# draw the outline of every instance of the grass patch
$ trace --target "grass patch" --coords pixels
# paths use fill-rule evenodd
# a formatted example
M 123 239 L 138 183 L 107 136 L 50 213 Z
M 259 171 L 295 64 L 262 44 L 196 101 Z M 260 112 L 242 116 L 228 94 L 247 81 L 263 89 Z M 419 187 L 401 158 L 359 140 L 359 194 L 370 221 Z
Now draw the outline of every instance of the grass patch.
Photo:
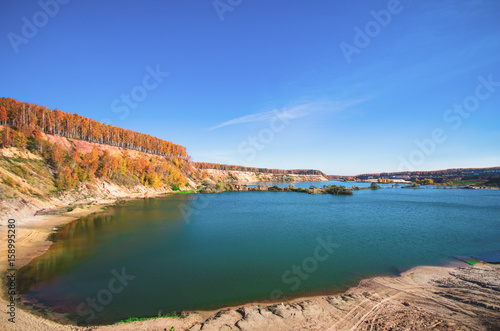
M 184 315 L 180 312 L 174 312 L 172 313 L 160 316 L 148 317 L 141 317 L 143 318 L 135 317 L 130 317 L 124 320 L 119 321 L 112 324 L 127 323 L 131 322 L 144 321 L 153 319 L 164 318 L 182 318 L 183 316 Z
M 10 158 L 3 156 L 3 159 L 8 162 L 8 163 L 12 165 L 13 163 L 11 159 L 12 158 Z
M 129 188 L 134 187 L 141 184 L 141 182 L 136 176 L 128 174 L 123 174 L 119 172 L 114 174 L 111 178 L 111 181 L 116 184 L 120 186 L 124 186 Z
M 6 176 L 3 180 L 3 182 L 7 185 L 11 187 L 15 187 L 16 186 L 14 181 L 10 176 Z
M 18 176 L 25 179 L 28 177 L 29 173 L 27 169 L 23 166 L 22 165 L 19 165 L 12 167 L 11 171 Z

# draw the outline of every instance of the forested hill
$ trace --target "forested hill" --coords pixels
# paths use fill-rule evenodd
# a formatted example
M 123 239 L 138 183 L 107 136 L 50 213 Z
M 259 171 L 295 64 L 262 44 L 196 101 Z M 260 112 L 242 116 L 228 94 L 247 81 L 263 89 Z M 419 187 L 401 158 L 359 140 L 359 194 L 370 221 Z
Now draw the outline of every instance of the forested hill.
M 69 190 L 96 179 L 112 182 L 120 186 L 132 187 L 138 185 L 143 185 L 155 188 L 164 187 L 178 188 L 183 187 L 190 181 L 195 187 L 201 180 L 216 181 L 234 180 L 233 174 L 228 174 L 227 170 L 238 170 L 255 174 L 247 178 L 239 178 L 243 181 L 257 178 L 261 174 L 267 175 L 262 180 L 277 180 L 285 176 L 303 176 L 308 179 L 324 180 L 324 175 L 321 171 L 308 169 L 294 170 L 286 170 L 248 167 L 210 163 L 191 162 L 185 147 L 145 134 L 105 124 L 77 114 L 19 101 L 11 98 L 0 98 L 0 148 L 15 148 L 20 151 L 27 150 L 42 160 L 41 168 L 31 169 L 33 173 L 47 173 L 53 183 L 45 186 L 43 191 L 48 194 L 52 186 L 59 190 Z M 4 158 L 0 167 L 8 172 L 0 174 L 0 181 L 12 188 L 18 188 L 23 180 L 35 180 L 29 176 L 30 165 L 13 157 L 8 157 L 9 153 L 2 153 Z M 215 169 L 215 173 L 208 169 Z
M 189 159 L 185 147 L 180 145 L 141 133 L 105 124 L 89 118 L 81 116 L 75 113 L 65 112 L 57 109 L 51 110 L 46 107 L 3 97 L 0 101 L 0 123 L 15 129 L 23 135 L 25 139 L 34 136 L 38 136 L 42 133 L 55 134 L 68 138 L 84 140 L 94 143 L 105 144 L 163 156 L 173 156 L 184 159 Z M 1 145 L 8 146 L 15 137 L 8 132 L 3 135 Z
M 427 171 L 417 171 L 395 172 L 376 173 L 366 174 L 361 174 L 354 177 L 362 179 L 371 178 L 424 178 L 441 178 L 445 180 L 451 178 L 467 178 L 482 177 L 486 178 L 491 177 L 500 177 L 500 167 L 490 167 L 488 168 L 458 168 Z
M 297 169 L 291 170 L 275 169 L 261 168 L 222 164 L 201 162 L 194 162 L 194 166 L 199 169 L 229 170 L 230 171 L 241 171 L 259 173 L 265 173 L 281 175 L 315 175 L 327 177 L 324 173 L 318 170 L 306 169 Z
M 179 190 L 197 190 L 200 185 L 215 185 L 223 183 L 258 181 L 296 180 L 319 181 L 326 180 L 318 170 L 286 170 L 255 168 L 207 163 L 195 163 L 190 160 L 185 147 L 145 134 L 105 124 L 76 114 L 18 101 L 11 98 L 0 98 L 0 216 L 30 217 L 40 211 L 66 206 L 87 208 L 91 204 L 104 200 L 162 194 Z M 243 170 L 231 172 L 226 170 Z

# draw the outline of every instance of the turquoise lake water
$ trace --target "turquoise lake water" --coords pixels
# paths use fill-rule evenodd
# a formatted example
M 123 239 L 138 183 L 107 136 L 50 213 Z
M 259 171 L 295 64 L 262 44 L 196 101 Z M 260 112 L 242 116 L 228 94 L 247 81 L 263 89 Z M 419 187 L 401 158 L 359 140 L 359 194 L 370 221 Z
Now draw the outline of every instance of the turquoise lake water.
M 214 194 L 178 194 L 156 199 L 136 200 L 111 208 L 100 214 L 88 216 L 62 227 L 49 251 L 18 271 L 18 286 L 24 298 L 91 324 L 109 323 L 130 317 L 143 317 L 185 310 L 213 309 L 248 302 L 274 301 L 314 294 L 336 293 L 348 289 L 361 279 L 376 275 L 392 275 L 418 265 L 440 265 L 452 261 L 454 255 L 464 255 L 500 249 L 500 191 L 441 189 L 389 189 L 356 191 L 353 196 L 312 195 L 289 192 L 241 192 Z M 91 308 L 86 298 L 97 298 L 97 308 Z M 130 277 L 120 281 L 116 275 L 123 272 Z

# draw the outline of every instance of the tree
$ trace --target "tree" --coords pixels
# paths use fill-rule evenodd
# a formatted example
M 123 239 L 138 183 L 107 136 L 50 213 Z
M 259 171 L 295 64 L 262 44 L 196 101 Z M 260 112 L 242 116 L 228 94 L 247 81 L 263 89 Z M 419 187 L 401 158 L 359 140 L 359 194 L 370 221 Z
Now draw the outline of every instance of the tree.
M 27 142 L 27 138 L 25 134 L 21 131 L 15 131 L 13 138 L 13 142 L 12 143 L 15 147 L 20 148 L 21 148 L 25 147 Z
M 42 140 L 42 134 L 40 130 L 39 129 L 35 129 L 32 133 L 32 137 L 34 140 L 34 146 L 39 153 L 42 153 L 42 145 L 43 147 Z
M 99 156 L 97 146 L 94 145 L 94 146 L 91 152 L 85 155 L 84 161 L 85 167 L 87 174 L 87 176 L 91 181 L 94 177 L 95 173 L 98 168 L 99 163 Z
M 12 142 L 11 133 L 12 130 L 9 129 L 9 127 L 5 127 L 5 129 L 0 132 L 0 146 L 3 147 L 7 147 L 11 146 Z
M 56 169 L 60 167 L 63 161 L 63 152 L 62 147 L 58 144 L 54 144 L 49 152 L 49 161 Z
M 70 189 L 78 185 L 78 178 L 76 174 L 77 173 L 72 172 L 70 168 L 66 166 L 59 172 L 59 173 L 58 177 L 55 182 L 56 186 L 57 187 L 61 189 L 66 190 Z
M 8 117 L 7 116 L 7 112 L 4 106 L 0 107 L 0 124 L 4 124 L 3 125 L 7 124 Z

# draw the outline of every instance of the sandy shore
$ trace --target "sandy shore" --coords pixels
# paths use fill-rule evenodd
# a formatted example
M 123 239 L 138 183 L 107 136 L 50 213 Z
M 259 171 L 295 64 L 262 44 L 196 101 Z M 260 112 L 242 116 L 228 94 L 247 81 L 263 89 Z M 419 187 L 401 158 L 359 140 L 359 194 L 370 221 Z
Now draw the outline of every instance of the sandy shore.
M 213 311 L 190 312 L 185 318 L 161 318 L 138 322 L 96 327 L 78 327 L 58 324 L 17 308 L 16 313 L 15 324 L 8 321 L 8 315 L 4 313 L 0 317 L 0 330 L 170 330 L 173 326 L 175 330 L 311 330 L 378 330 L 401 329 L 418 330 L 427 329 L 450 330 L 477 330 L 500 329 L 500 265 L 477 264 L 471 267 L 418 267 L 406 272 L 399 277 L 377 277 L 361 281 L 359 285 L 340 295 L 309 297 L 271 305 L 267 303 L 255 303 Z M 114 200 L 103 201 L 86 209 L 79 209 L 60 215 L 37 216 L 25 219 L 16 224 L 16 268 L 19 268 L 47 250 L 51 244 L 46 239 L 53 229 L 83 216 L 100 211 L 103 205 L 114 203 Z M 4 253 L 7 248 L 7 228 L 3 223 L 0 229 L 0 247 Z M 3 274 L 7 269 L 7 257 L 5 253 L 0 255 L 0 270 Z M 0 303 L 3 312 L 7 310 L 5 297 L 6 289 L 2 288 L 2 296 Z

